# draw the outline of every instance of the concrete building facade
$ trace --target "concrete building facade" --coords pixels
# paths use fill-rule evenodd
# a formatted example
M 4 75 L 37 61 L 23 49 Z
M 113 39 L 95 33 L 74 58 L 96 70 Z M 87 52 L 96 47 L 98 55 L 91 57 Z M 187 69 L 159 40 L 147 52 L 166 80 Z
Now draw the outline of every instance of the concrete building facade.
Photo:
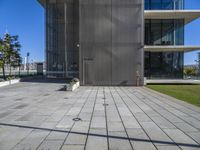
M 47 72 L 48 77 L 64 78 L 73 77 L 79 77 L 82 85 L 143 85 L 144 81 L 144 76 L 148 78 L 183 78 L 183 52 L 200 49 L 198 46 L 184 46 L 184 25 L 200 17 L 200 11 L 196 10 L 184 10 L 184 0 L 38 0 L 45 7 L 46 25 L 46 50 Z

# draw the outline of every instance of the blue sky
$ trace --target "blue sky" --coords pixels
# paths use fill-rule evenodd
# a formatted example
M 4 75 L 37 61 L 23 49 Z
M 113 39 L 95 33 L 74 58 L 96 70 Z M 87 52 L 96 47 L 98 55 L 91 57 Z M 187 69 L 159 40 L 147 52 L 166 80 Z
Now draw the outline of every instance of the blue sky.
M 22 47 L 21 51 L 23 58 L 27 54 L 25 53 L 30 52 L 30 56 L 33 61 L 43 61 L 44 59 L 45 40 L 44 33 L 44 11 L 43 9 L 36 0 L 0 0 L 0 36 L 2 37 L 6 30 L 7 29 L 10 34 L 13 35 L 19 35 L 19 39 L 23 47 Z M 185 44 L 188 45 L 200 45 L 200 19 L 198 19 L 191 23 L 185 26 Z M 185 0 L 185 8 L 188 9 L 200 9 L 200 0 Z M 193 52 L 187 53 L 185 55 L 185 64 L 191 64 L 196 63 L 193 61 L 197 59 L 197 51 Z
M 22 47 L 21 52 L 23 57 L 25 57 L 26 53 L 30 51 L 30 60 L 36 61 L 40 61 L 44 60 L 44 50 L 45 46 L 44 37 L 44 11 L 43 9 L 37 1 L 38 0 L 0 0 L 0 36 L 2 37 L 6 30 L 6 28 L 11 35 L 19 35 L 19 39 L 21 43 Z
M 198 19 L 185 26 L 185 45 L 200 45 L 200 19 Z M 200 51 L 193 51 L 195 52 L 185 53 L 185 59 L 184 57 L 185 64 L 192 64 L 196 63 L 193 61 L 197 59 L 197 53 L 200 52 Z M 200 0 L 185 0 L 185 9 L 200 9 Z

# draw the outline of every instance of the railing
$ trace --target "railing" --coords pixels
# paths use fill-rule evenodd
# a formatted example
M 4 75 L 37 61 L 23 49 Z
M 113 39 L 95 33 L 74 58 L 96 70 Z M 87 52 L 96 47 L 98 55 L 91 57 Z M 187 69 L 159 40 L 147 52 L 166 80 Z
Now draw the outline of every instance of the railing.
M 165 80 L 182 80 L 180 79 L 185 80 L 200 80 L 200 76 L 183 76 L 185 77 L 177 76 L 167 76 L 161 75 L 163 76 L 159 75 L 152 75 L 154 76 L 146 77 L 146 79 L 159 80 L 159 79 L 163 80 L 167 79 Z
M 189 80 L 189 79 L 192 80 L 200 80 L 200 76 L 184 76 L 184 79 Z

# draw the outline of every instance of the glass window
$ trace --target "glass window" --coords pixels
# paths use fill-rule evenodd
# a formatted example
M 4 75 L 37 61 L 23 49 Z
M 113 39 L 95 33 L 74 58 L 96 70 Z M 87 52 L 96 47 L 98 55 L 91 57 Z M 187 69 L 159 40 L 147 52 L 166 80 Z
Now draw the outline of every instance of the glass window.
M 151 9 L 154 10 L 158 10 L 162 9 L 162 2 L 161 4 L 162 0 L 151 0 Z
M 162 28 L 161 27 L 161 20 L 151 20 L 151 24 L 150 27 L 151 25 L 150 32 L 150 44 L 155 45 L 161 45 L 162 42 L 161 41 Z
M 145 43 L 146 45 L 150 45 L 151 41 L 150 42 L 151 38 L 150 34 L 151 30 L 151 28 L 150 24 L 151 26 L 150 21 L 152 20 L 145 20 Z
M 184 43 L 184 20 L 182 19 L 178 20 L 145 20 L 145 44 L 148 45 L 183 45 Z
M 185 9 L 183 8 L 184 4 L 183 0 L 145 0 L 145 9 L 148 10 L 171 10 L 175 9 L 178 10 Z
M 162 3 L 162 9 L 169 10 L 175 9 L 174 8 L 174 1 L 172 0 L 163 0 Z
M 162 20 L 162 38 L 161 36 L 162 40 L 162 45 L 174 45 L 174 20 Z
M 150 0 L 145 0 L 145 10 L 150 10 Z
M 175 45 L 184 45 L 184 20 L 182 19 L 178 20 L 175 20 L 175 24 L 174 22 L 175 26 Z
M 76 1 L 66 0 L 65 3 L 61 1 L 56 1 L 56 3 L 52 3 L 48 0 L 46 4 L 46 35 L 47 39 L 46 40 L 46 49 L 47 53 L 46 57 L 47 61 L 47 76 L 60 77 L 76 77 L 78 74 L 78 49 L 75 43 L 79 43 L 76 41 L 78 41 L 77 37 L 78 33 L 76 29 L 78 29 L 78 20 L 77 22 L 78 16 L 74 17 L 78 11 L 75 6 Z M 67 5 L 64 4 L 67 3 Z
M 175 0 L 175 4 L 174 2 L 175 6 L 176 11 L 177 10 L 181 10 L 184 9 L 184 1 L 182 0 Z
M 149 78 L 150 79 L 179 79 L 183 78 L 183 53 L 181 52 L 145 52 L 145 77 Z

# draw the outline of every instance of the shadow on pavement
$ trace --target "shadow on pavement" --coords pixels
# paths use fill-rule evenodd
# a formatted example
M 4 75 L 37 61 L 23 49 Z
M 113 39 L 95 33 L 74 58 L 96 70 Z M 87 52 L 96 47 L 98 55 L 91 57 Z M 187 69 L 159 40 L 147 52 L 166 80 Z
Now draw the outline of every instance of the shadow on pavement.
M 64 78 L 59 79 L 49 78 L 42 77 L 38 77 L 36 78 L 27 78 L 21 79 L 20 83 L 21 82 L 25 82 L 38 83 L 66 83 L 70 82 L 71 79 L 62 79 Z
M 182 146 L 196 148 L 200 148 L 200 145 L 196 144 L 180 143 L 170 142 L 166 141 L 154 140 L 143 139 L 135 138 L 130 138 L 117 136 L 105 135 L 101 134 L 89 133 L 80 132 L 70 131 L 55 129 L 46 128 L 38 127 L 28 126 L 12 124 L 2 123 L 0 123 L 0 126 L 5 126 L 21 128 L 29 129 L 44 130 L 42 131 L 58 132 L 74 134 L 82 135 L 95 136 L 105 138 L 110 138 L 124 140 L 134 141 L 141 142 L 150 143 L 161 144 L 165 144 L 178 146 Z

